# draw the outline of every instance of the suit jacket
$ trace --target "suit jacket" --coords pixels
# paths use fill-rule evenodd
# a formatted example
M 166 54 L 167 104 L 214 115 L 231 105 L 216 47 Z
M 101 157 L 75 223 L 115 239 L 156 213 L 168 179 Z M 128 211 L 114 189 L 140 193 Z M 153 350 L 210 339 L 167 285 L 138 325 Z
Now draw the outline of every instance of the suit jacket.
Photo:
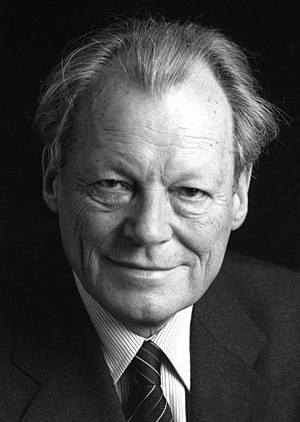
M 220 272 L 209 289 L 194 307 L 191 328 L 191 393 L 189 397 L 189 422 L 240 422 L 260 421 L 267 422 L 300 421 L 300 274 L 239 255 L 228 253 Z M 15 249 L 5 257 L 6 264 L 2 266 L 1 286 L 0 353 L 0 421 L 56 422 L 121 422 L 125 421 L 109 372 L 101 351 L 101 345 L 76 289 L 71 270 L 57 240 L 52 241 L 48 236 L 19 251 Z

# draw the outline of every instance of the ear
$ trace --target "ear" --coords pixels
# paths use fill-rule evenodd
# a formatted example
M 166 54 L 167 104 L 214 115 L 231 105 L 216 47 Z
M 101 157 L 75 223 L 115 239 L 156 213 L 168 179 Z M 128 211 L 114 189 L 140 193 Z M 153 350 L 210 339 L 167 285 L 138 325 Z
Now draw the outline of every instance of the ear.
M 251 168 L 243 171 L 240 176 L 239 181 L 234 194 L 233 201 L 233 211 L 232 230 L 236 230 L 241 226 L 245 219 L 248 211 L 248 192 L 250 184 L 251 177 L 252 171 L 252 165 Z
M 50 165 L 49 156 L 49 147 L 45 146 L 43 151 L 42 158 L 43 182 L 43 197 L 46 204 L 50 209 L 53 213 L 58 213 L 58 176 L 57 171 L 52 169 Z

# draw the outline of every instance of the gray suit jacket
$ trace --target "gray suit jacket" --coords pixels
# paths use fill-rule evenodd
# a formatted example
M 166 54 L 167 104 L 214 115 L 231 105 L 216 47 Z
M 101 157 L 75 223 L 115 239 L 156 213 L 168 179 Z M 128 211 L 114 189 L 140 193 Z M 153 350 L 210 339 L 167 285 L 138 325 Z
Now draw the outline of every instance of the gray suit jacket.
M 194 307 L 191 330 L 191 393 L 189 397 L 188 420 L 194 422 L 259 422 L 300 421 L 300 283 L 299 274 L 240 255 L 228 253 L 220 273 L 207 292 Z M 91 324 L 77 292 L 71 271 L 58 241 L 48 239 L 16 252 L 6 256 L 1 278 L 0 359 L 0 420 L 7 422 L 23 421 L 34 422 L 54 421 L 65 422 L 121 422 L 125 421 L 110 375 L 101 351 L 101 344 Z

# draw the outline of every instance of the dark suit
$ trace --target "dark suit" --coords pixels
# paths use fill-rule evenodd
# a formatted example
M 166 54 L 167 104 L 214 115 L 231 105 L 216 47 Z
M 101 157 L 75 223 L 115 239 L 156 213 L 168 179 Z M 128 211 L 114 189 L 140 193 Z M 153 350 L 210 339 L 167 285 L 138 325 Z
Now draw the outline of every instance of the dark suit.
M 189 420 L 195 422 L 300 421 L 300 280 L 298 274 L 239 255 L 228 254 L 220 273 L 210 288 L 194 308 L 191 329 L 191 387 Z M 100 342 L 90 322 L 75 286 L 71 271 L 58 244 L 47 239 L 35 246 L 29 246 L 20 254 L 14 248 L 14 256 L 9 256 L 2 275 L 0 377 L 0 421 L 34 421 L 123 422 L 124 418 L 109 372 L 101 352 Z

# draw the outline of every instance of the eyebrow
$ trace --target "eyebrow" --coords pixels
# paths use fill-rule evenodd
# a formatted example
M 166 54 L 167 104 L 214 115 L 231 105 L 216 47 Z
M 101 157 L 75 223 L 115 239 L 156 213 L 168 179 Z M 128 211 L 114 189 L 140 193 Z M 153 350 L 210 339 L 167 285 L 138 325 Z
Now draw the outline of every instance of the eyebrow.
M 133 164 L 115 157 L 111 157 L 113 158 L 108 158 L 104 161 L 99 161 L 103 171 L 110 170 L 129 179 L 139 181 L 140 178 L 147 180 L 147 175 L 143 171 L 143 167 L 140 172 L 136 172 Z M 210 185 L 216 187 L 220 186 L 222 179 L 222 174 L 218 173 L 214 173 L 213 177 L 211 177 L 208 181 L 207 176 L 207 172 L 199 167 L 197 168 L 189 169 L 188 172 L 180 172 L 173 175 L 171 184 L 188 182 L 199 181 L 206 186 Z M 89 171 L 96 175 L 99 171 L 99 167 L 94 166 L 94 167 Z M 161 174 L 159 178 L 161 180 L 165 174 Z

